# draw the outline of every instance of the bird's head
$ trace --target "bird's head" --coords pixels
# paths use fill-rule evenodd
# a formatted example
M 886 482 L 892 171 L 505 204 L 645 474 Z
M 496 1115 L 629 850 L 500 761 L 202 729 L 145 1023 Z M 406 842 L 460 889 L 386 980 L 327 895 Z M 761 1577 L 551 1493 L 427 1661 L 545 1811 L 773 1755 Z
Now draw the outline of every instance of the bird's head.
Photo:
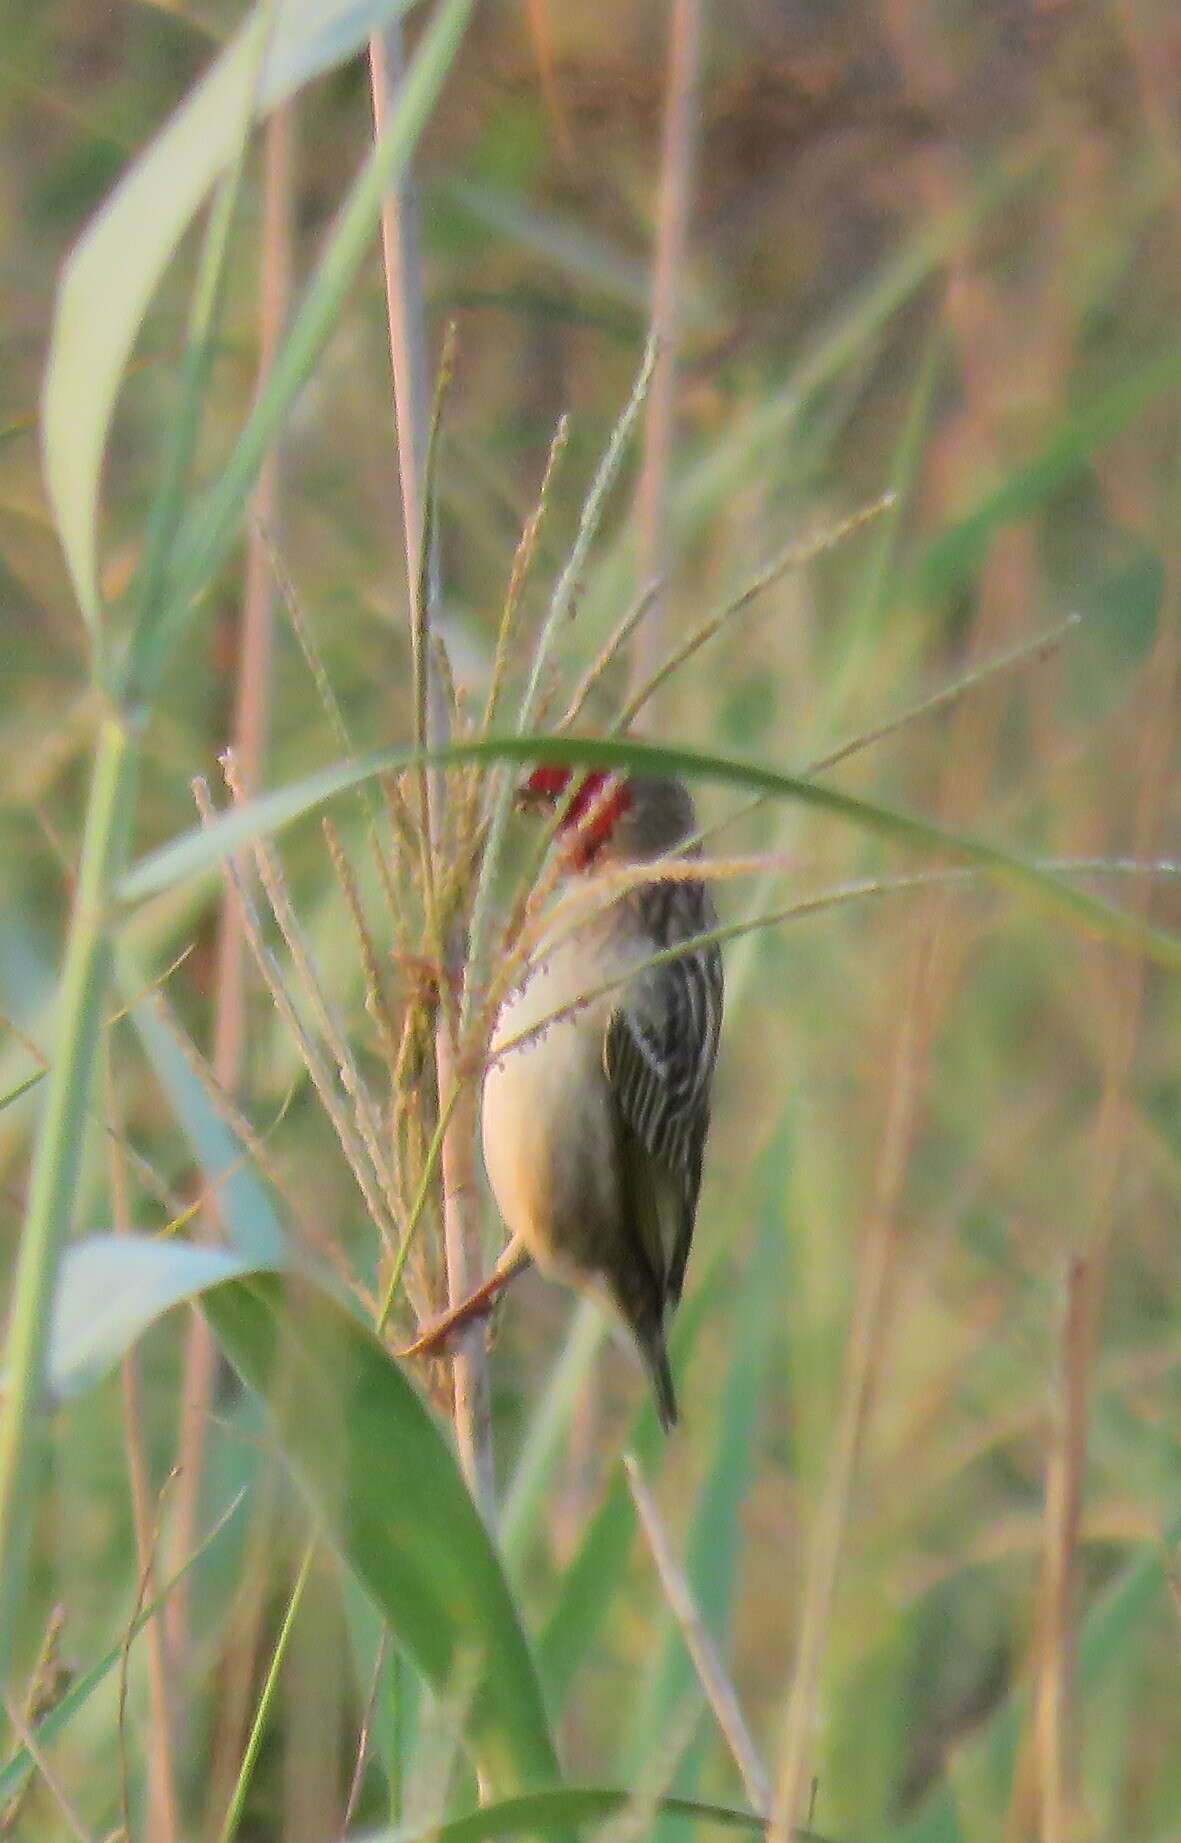
M 671 776 L 619 775 L 598 768 L 577 776 L 576 771 L 563 764 L 542 763 L 532 770 L 518 790 L 517 805 L 526 812 L 561 812 L 559 835 L 566 847 L 572 868 L 583 870 L 609 862 L 630 863 L 650 861 L 676 849 L 697 829 L 696 812 L 685 784 Z

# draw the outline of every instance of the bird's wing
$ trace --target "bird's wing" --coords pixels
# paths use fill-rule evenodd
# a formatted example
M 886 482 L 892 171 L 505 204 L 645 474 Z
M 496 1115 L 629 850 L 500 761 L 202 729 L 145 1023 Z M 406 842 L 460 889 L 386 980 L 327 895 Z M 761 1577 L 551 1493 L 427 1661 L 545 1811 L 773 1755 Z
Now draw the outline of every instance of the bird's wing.
M 642 971 L 630 984 L 608 1023 L 603 1060 L 622 1131 L 622 1164 L 638 1234 L 664 1297 L 673 1305 L 679 1300 L 694 1226 L 709 1117 L 710 1093 L 722 1018 L 723 980 L 720 953 L 712 944 Z M 712 904 L 703 884 L 678 883 L 645 888 L 645 929 L 655 948 L 672 946 L 715 925 Z

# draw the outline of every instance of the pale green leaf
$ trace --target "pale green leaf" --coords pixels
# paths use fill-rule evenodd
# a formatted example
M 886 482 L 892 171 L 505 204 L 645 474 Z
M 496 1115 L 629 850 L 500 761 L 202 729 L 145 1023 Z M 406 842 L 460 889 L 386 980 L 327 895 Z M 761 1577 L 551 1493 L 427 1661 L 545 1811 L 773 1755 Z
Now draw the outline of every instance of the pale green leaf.
M 62 1262 L 51 1322 L 47 1377 L 53 1394 L 63 1400 L 90 1387 L 115 1366 L 141 1336 L 162 1315 L 214 1283 L 252 1271 L 254 1264 L 223 1248 L 130 1235 L 98 1235 L 71 1246 Z
M 351 56 L 384 19 L 404 9 L 409 0 L 284 0 L 275 7 L 257 5 L 200 81 L 133 165 L 78 241 L 65 264 L 57 295 L 43 397 L 43 442 L 49 495 L 80 606 L 89 623 L 96 626 L 101 612 L 97 539 L 99 483 L 113 409 L 132 347 L 160 278 L 203 199 L 235 153 L 243 124 L 252 110 L 263 114 L 317 74 Z

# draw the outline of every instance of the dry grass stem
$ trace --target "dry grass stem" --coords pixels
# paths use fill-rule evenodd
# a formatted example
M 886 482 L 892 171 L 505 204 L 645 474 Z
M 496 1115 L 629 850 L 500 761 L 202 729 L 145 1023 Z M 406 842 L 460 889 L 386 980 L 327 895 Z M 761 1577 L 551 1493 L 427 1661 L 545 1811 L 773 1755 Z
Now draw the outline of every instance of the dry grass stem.
M 676 1618 L 703 1689 L 740 1774 L 753 1812 L 765 1816 L 770 1806 L 769 1780 L 742 1712 L 738 1697 L 719 1653 L 703 1621 L 684 1571 L 673 1552 L 672 1544 L 656 1504 L 634 1457 L 625 1453 L 624 1465 L 629 1487 L 649 1545 L 664 1594 Z
M 336 1094 L 332 1071 L 304 1026 L 275 959 L 263 940 L 260 920 L 237 865 L 229 857 L 223 861 L 224 876 L 233 883 L 241 903 L 244 930 L 254 958 L 276 1008 L 287 1025 L 363 1197 L 369 1216 L 388 1245 L 395 1246 L 398 1234 L 381 1195 L 362 1140 L 356 1133 Z M 213 823 L 214 811 L 205 782 L 199 778 L 192 783 L 194 796 L 203 824 Z
M 667 653 L 648 678 L 629 696 L 611 728 L 612 735 L 629 731 L 641 711 L 668 679 L 736 617 L 749 609 L 766 589 L 788 571 L 800 568 L 844 542 L 894 503 L 894 493 L 887 493 L 830 528 L 808 539 L 793 541 L 776 558 L 747 583 L 741 591 Z
M 400 183 L 389 188 L 382 206 L 381 230 L 386 301 L 394 387 L 395 413 L 407 571 L 412 597 L 420 566 L 420 550 L 427 517 L 426 443 L 430 412 L 430 390 L 418 214 L 412 177 L 408 171 Z M 381 35 L 370 40 L 370 68 L 375 140 L 382 138 L 406 72 L 401 19 L 396 18 Z
M 137 1589 L 132 1609 L 125 1631 L 119 1659 L 117 1732 L 120 1775 L 120 1793 L 125 1843 L 133 1843 L 133 1833 L 130 1820 L 130 1761 L 127 1740 L 127 1710 L 131 1648 L 154 1575 L 167 1494 L 180 1475 L 174 1468 L 160 1489 L 148 1534 L 145 1553 L 140 1566 Z
M 146 1629 L 150 1716 L 150 1740 L 148 1750 L 149 1830 L 164 1843 L 175 1843 L 180 1834 L 175 1761 L 175 1740 L 170 1707 L 171 1674 L 162 1615 L 149 1620 Z M 138 1353 L 131 1351 L 123 1358 L 120 1369 L 125 1444 L 138 1568 L 150 1584 L 154 1569 L 153 1498 L 146 1440 Z M 132 1215 L 126 1165 L 117 1132 L 110 1137 L 110 1177 L 113 1220 L 116 1233 L 124 1236 L 132 1232 Z M 112 1117 L 117 1105 L 109 1041 L 105 1060 L 106 1085 Z
M 385 1128 L 361 1073 L 346 1033 L 328 997 L 318 969 L 291 900 L 277 855 L 260 839 L 252 847 L 256 869 L 305 996 L 353 1109 L 353 1118 L 386 1206 L 384 1212 L 373 1220 L 392 1247 L 399 1209 L 385 1152 Z M 240 802 L 245 798 L 231 750 L 221 759 L 226 782 L 234 800 Z
M 549 608 L 536 639 L 530 673 L 518 712 L 517 732 L 526 734 L 535 724 L 552 651 L 561 628 L 573 612 L 575 595 L 601 519 L 605 501 L 618 472 L 649 387 L 656 348 L 649 342 L 629 399 L 618 420 L 583 506 L 575 541 L 552 596 Z M 468 964 L 460 1010 L 460 1032 L 465 1035 L 477 1000 L 486 1005 L 486 990 L 494 922 L 495 891 L 512 804 L 512 782 L 506 775 L 499 785 L 489 816 L 488 833 L 472 904 Z
M 253 498 L 238 638 L 239 654 L 233 740 L 239 754 L 243 782 L 251 796 L 260 789 L 269 722 L 273 610 L 273 582 L 264 531 L 279 529 L 282 493 L 282 454 L 276 443 L 264 459 Z M 265 131 L 256 395 L 266 388 L 283 336 L 292 289 L 295 200 L 295 103 L 289 102 L 275 109 Z M 177 1460 L 180 1472 L 174 1537 L 177 1555 L 190 1553 L 195 1545 L 204 1462 L 205 1428 L 217 1369 L 212 1333 L 202 1314 L 194 1315 L 187 1345 Z M 246 956 L 243 926 L 235 891 L 227 884 L 220 922 L 212 1062 L 219 1087 L 229 1095 L 241 1084 L 246 1040 Z M 182 1671 L 187 1654 L 190 1581 L 180 1581 L 169 1608 L 169 1631 Z M 176 1709 L 177 1733 L 187 1731 L 188 1712 L 181 1696 Z M 211 1219 L 206 1232 L 217 1235 L 221 1225 Z
M 569 418 L 563 414 L 558 421 L 550 446 L 536 503 L 524 526 L 515 552 L 507 590 L 499 622 L 488 691 L 481 726 L 481 733 L 488 734 L 493 727 L 507 675 L 516 620 L 526 581 L 534 560 L 541 529 L 555 472 L 568 440 Z
M 342 1834 L 347 1835 L 352 1822 L 364 1783 L 366 1767 L 368 1763 L 373 1723 L 389 1648 L 389 1631 L 383 1631 L 378 1647 L 374 1670 L 358 1734 L 356 1755 L 347 1793 L 342 1822 Z
M 385 989 L 376 948 L 366 920 L 355 877 L 346 857 L 336 827 L 329 817 L 322 819 L 322 829 L 337 880 L 345 901 L 363 971 L 366 991 L 366 1010 L 376 1025 L 386 1062 L 392 1089 L 400 1053 L 400 1034 Z
M 574 610 L 575 600 L 610 490 L 618 474 L 634 428 L 649 391 L 657 354 L 655 342 L 649 339 L 630 397 L 619 417 L 585 501 L 574 543 L 555 587 L 550 606 L 535 643 L 530 674 L 518 715 L 518 732 L 525 733 L 533 726 L 545 676 L 557 637 Z
M 40 1721 L 56 1707 L 68 1687 L 71 1673 L 61 1660 L 61 1641 L 65 1628 L 67 1614 L 65 1604 L 59 1603 L 52 1609 L 35 1663 L 29 1678 L 29 1686 L 24 1702 L 23 1715 L 26 1731 L 35 1730 Z M 33 1783 L 32 1774 L 25 1776 L 19 1787 L 0 1810 L 0 1837 L 6 1838 L 13 1834 Z
M 667 569 L 669 477 L 675 419 L 679 306 L 683 291 L 691 212 L 696 149 L 700 126 L 700 90 L 703 29 L 703 0 L 673 0 L 669 28 L 669 53 L 652 282 L 650 338 L 658 350 L 645 417 L 643 458 L 637 493 L 638 544 L 641 576 L 663 579 Z M 632 657 L 633 684 L 644 684 L 658 667 L 663 644 L 663 612 L 658 600 L 639 635 Z
M 67 1827 L 77 1843 L 97 1843 L 86 1828 L 73 1803 L 25 1719 L 17 1710 L 9 1697 L 5 1696 L 3 1701 L 8 1720 L 18 1741 L 27 1751 L 37 1771 L 50 1792 Z M 126 1843 L 132 1843 L 131 1830 L 125 1830 Z
M 1037 1689 L 1036 1727 L 1041 1816 L 1040 1843 L 1066 1843 L 1072 1832 L 1076 1749 L 1073 1725 L 1075 1572 L 1080 1533 L 1087 1437 L 1087 1353 L 1084 1321 L 1086 1281 L 1085 1263 L 1073 1260 L 1067 1276 L 1061 1340 L 1061 1363 L 1052 1419 L 1053 1431 L 1046 1472 L 1039 1674 Z
M 863 1441 L 873 1398 L 889 1277 L 898 1240 L 898 1205 L 910 1148 L 925 1032 L 918 1016 L 924 1004 L 926 953 L 916 955 L 910 991 L 898 1035 L 872 1215 L 859 1254 L 857 1292 L 849 1333 L 836 1444 L 811 1536 L 795 1668 L 784 1722 L 782 1750 L 767 1843 L 790 1843 L 804 1816 L 810 1782 L 816 1708 L 822 1664 Z
M 850 756 L 894 735 L 914 723 L 942 713 L 965 695 L 992 685 L 997 678 L 1015 669 L 1039 665 L 1050 659 L 1081 625 L 1083 616 L 1072 612 L 1058 625 L 974 666 L 961 676 L 891 719 L 848 740 L 810 763 L 806 771 L 810 775 L 827 772 Z
M 1171 1601 L 1179 1623 L 1181 1625 L 1181 1568 L 1176 1557 L 1166 1555 L 1164 1566 L 1166 1581 Z
M 406 1227 L 386 1286 L 377 1320 L 379 1335 L 385 1329 L 399 1287 L 402 1282 L 413 1245 L 436 1179 L 446 1136 L 459 1099 L 459 1084 L 453 1084 L 446 1104 L 439 1108 L 433 1134 L 422 1161 L 418 1189 L 408 1213 Z
M 656 606 L 663 585 L 661 578 L 652 578 L 639 593 L 575 688 L 564 715 L 555 726 L 556 732 L 561 733 L 572 727 L 613 661 L 627 645 L 641 624 Z
M 437 569 L 431 485 L 442 412 L 454 365 L 454 332 L 448 328 L 429 423 L 424 288 L 412 178 L 407 170 L 400 185 L 390 190 L 382 206 L 382 236 L 407 567 L 414 688 L 415 740 L 419 749 L 442 746 L 448 739 L 450 715 L 432 659 L 431 639 L 437 595 Z M 442 971 L 435 1029 L 436 1097 L 456 1095 L 448 1126 L 441 1136 L 443 1238 L 449 1300 L 455 1304 L 479 1283 L 480 1258 L 474 1165 L 474 1096 L 460 1089 L 452 1014 L 451 973 L 459 971 L 462 955 L 458 940 L 444 937 L 436 890 L 436 860 L 446 836 L 445 781 L 439 774 L 435 788 L 424 766 L 417 775 L 419 863 L 427 922 L 428 951 Z M 456 1432 L 465 1474 L 474 1496 L 490 1517 L 495 1491 L 491 1442 L 490 1393 L 483 1336 L 477 1327 L 457 1341 L 452 1363 Z M 375 132 L 379 135 L 403 74 L 402 27 L 399 19 L 370 44 Z M 400 1275 L 411 1240 L 408 1233 L 394 1270 Z

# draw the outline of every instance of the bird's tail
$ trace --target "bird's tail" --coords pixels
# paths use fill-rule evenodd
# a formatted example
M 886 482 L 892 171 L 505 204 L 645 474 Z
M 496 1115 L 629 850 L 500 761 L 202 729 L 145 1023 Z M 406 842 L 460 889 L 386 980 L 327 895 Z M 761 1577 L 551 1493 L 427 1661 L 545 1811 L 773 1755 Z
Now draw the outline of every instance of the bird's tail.
M 637 1334 L 640 1351 L 652 1382 L 658 1415 L 663 1429 L 667 1434 L 676 1426 L 679 1418 L 675 1390 L 662 1327 L 658 1326 Z

